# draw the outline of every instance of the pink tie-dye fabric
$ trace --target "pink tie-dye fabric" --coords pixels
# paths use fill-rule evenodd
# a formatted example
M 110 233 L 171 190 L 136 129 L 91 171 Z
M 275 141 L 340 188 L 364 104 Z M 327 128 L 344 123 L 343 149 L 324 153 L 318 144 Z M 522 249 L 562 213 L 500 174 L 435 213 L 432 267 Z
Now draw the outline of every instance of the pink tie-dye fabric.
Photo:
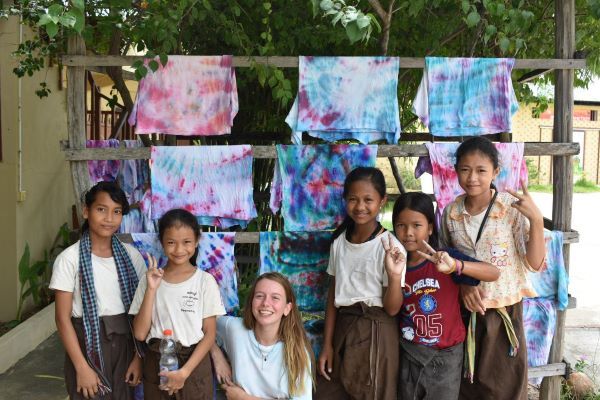
M 420 157 L 415 172 L 415 177 L 418 178 L 425 172 L 432 174 L 435 199 L 437 204 L 436 219 L 439 226 L 444 208 L 458 196 L 464 193 L 463 189 L 459 185 L 455 169 L 456 160 L 455 156 L 459 143 L 425 143 L 429 153 L 429 157 Z M 524 155 L 524 143 L 495 143 L 499 153 L 500 172 L 494 183 L 499 191 L 520 190 L 521 182 L 528 183 L 528 173 Z
M 136 134 L 158 133 L 188 136 L 200 136 L 229 134 L 238 108 L 237 88 L 235 74 L 232 64 L 232 55 L 222 56 L 169 56 L 167 64 L 154 72 L 150 71 L 140 82 L 135 105 L 129 118 L 129 123 L 136 126 Z

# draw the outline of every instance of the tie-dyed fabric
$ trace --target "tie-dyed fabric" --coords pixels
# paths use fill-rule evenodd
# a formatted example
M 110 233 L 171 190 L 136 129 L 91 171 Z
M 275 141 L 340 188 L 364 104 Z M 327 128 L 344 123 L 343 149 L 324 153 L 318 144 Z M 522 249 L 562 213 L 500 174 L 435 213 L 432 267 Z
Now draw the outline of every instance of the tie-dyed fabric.
M 316 360 L 318 360 L 319 355 L 322 348 L 325 320 L 324 319 L 324 312 L 319 315 L 320 318 L 308 320 L 304 322 L 304 326 L 307 337 L 309 340 Z
M 547 297 L 556 299 L 557 303 L 558 309 L 562 311 L 566 309 L 568 305 L 568 276 L 565 269 L 563 253 L 563 233 L 560 231 L 554 231 L 544 230 L 544 234 L 546 249 L 546 257 L 545 264 L 541 270 L 535 273 L 529 273 L 529 279 L 532 285 L 539 297 Z
M 432 173 L 434 194 L 437 203 L 436 216 L 436 223 L 440 226 L 443 209 L 465 191 L 460 187 L 455 169 L 456 160 L 455 156 L 459 143 L 425 143 L 429 153 L 429 157 L 420 157 L 415 170 L 415 177 L 419 178 L 424 172 Z M 521 182 L 528 183 L 528 173 L 524 155 L 524 143 L 495 143 L 499 156 L 500 173 L 494 182 L 498 191 L 517 190 L 521 189 Z
M 152 219 L 158 219 L 172 208 L 183 208 L 200 218 L 201 223 L 210 223 L 223 228 L 235 225 L 247 226 L 247 222 L 257 216 L 256 209 L 253 200 L 252 167 L 252 147 L 248 145 L 240 146 L 178 146 L 152 147 L 151 153 Z M 208 221 L 203 219 L 208 216 Z
M 556 307 L 554 297 L 541 297 L 537 298 L 523 298 L 523 312 L 524 330 L 526 339 L 528 362 L 529 367 L 543 366 L 547 364 L 556 327 Z M 533 383 L 540 384 L 542 378 L 534 378 L 530 379 Z
M 394 144 L 398 142 L 400 131 L 399 106 L 397 96 L 397 88 L 399 68 L 399 57 L 308 57 L 300 56 L 299 61 L 299 87 L 298 94 L 285 122 L 292 128 L 292 144 L 302 144 L 302 131 L 330 142 L 342 139 L 355 139 L 365 144 L 383 139 Z
M 93 185 L 99 182 L 104 181 L 116 181 L 118 176 L 121 165 L 121 160 L 87 160 L 90 182 Z M 110 139 L 106 140 L 86 140 L 86 148 L 117 148 L 121 145 L 118 139 Z
M 301 311 L 321 311 L 325 310 L 328 285 L 328 277 L 326 271 L 328 265 L 330 244 L 332 236 L 331 232 L 260 232 L 260 261 L 259 275 L 268 272 L 279 272 L 288 278 L 292 286 L 297 299 L 298 306 Z
M 117 181 L 125 193 L 129 203 L 132 207 L 129 214 L 123 216 L 123 220 L 119 229 L 119 233 L 132 233 L 153 232 L 153 229 L 148 230 L 149 213 L 144 213 L 139 203 L 143 200 L 146 187 L 150 183 L 148 164 L 146 160 L 92 160 L 88 162 L 88 166 L 90 181 L 92 185 L 102 181 Z M 143 147 L 143 142 L 136 140 L 125 140 L 121 142 L 115 139 L 110 139 L 106 140 L 88 140 L 86 144 L 86 148 L 118 148 L 122 145 L 128 148 L 134 148 Z
M 234 254 L 235 232 L 220 233 L 210 232 L 202 232 L 198 247 L 198 252 L 197 263 L 198 267 L 212 275 L 218 283 L 222 299 L 226 310 L 229 315 L 234 315 L 239 309 L 239 301 L 237 291 L 237 281 L 235 269 L 235 259 Z M 159 267 L 164 267 L 168 261 L 165 255 L 157 234 L 132 234 L 133 244 L 140 252 L 148 265 L 148 255 L 152 255 L 157 259 Z
M 136 127 L 136 134 L 158 133 L 188 136 L 200 136 L 230 134 L 234 118 L 238 111 L 237 85 L 231 55 L 223 56 L 169 56 L 167 65 L 154 72 L 150 72 L 140 81 L 136 101 L 128 122 Z
M 345 210 L 343 200 L 343 185 L 346 175 L 356 167 L 375 167 L 377 149 L 377 145 L 347 145 L 276 145 L 277 156 L 271 190 L 270 208 L 274 214 L 281 208 L 284 224 L 286 231 L 314 231 L 334 229 L 341 223 L 345 216 Z
M 515 95 L 511 78 L 511 72 L 514 65 L 514 59 L 492 58 L 460 58 L 426 57 L 426 64 L 420 86 L 413 104 L 413 111 L 434 136 L 471 136 L 504 132 L 511 132 L 511 117 L 518 109 L 518 102 Z

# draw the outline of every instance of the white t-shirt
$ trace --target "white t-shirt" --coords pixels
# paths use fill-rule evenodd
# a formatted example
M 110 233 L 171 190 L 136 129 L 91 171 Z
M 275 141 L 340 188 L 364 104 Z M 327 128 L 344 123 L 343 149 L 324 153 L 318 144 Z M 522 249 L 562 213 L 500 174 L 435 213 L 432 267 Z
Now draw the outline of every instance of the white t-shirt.
M 225 314 L 225 310 L 217 284 L 213 276 L 199 269 L 191 277 L 181 283 L 170 283 L 163 280 L 157 290 L 152 312 L 152 321 L 150 330 L 146 342 L 153 338 L 162 338 L 164 329 L 169 329 L 173 331 L 173 338 L 184 346 L 188 347 L 197 343 L 203 338 L 204 334 L 202 329 L 204 318 Z M 147 287 L 147 281 L 144 277 L 139 284 L 130 308 L 129 313 L 134 315 L 139 312 Z
M 348 241 L 344 232 L 331 244 L 329 263 L 327 273 L 335 277 L 335 307 L 349 306 L 362 301 L 369 306 L 383 307 L 383 287 L 388 287 L 388 277 L 384 266 L 385 252 L 382 243 L 382 237 L 387 243 L 389 240 L 388 236 L 392 237 L 393 242 L 402 252 L 406 257 L 406 251 L 400 243 L 390 232 L 386 232 L 367 242 L 359 244 L 355 244 Z M 404 271 L 400 284 L 404 285 Z
M 285 367 L 283 342 L 278 342 L 271 346 L 259 345 L 252 330 L 247 330 L 243 325 L 242 318 L 230 317 L 219 317 L 217 321 L 217 340 L 219 344 L 227 354 L 232 367 L 232 375 L 234 382 L 244 389 L 248 394 L 262 398 L 281 399 L 308 400 L 312 399 L 312 383 L 309 368 L 304 377 L 304 391 L 301 395 L 290 397 L 288 393 L 288 386 L 287 371 Z
M 104 258 L 92 254 L 91 258 L 98 312 L 100 316 L 118 315 L 126 312 L 121 296 L 121 292 L 116 265 L 114 257 Z M 79 272 L 79 240 L 58 255 L 54 263 L 49 289 L 60 290 L 73 293 L 72 316 L 78 318 L 83 316 Z M 131 245 L 123 243 L 140 280 L 145 276 L 146 266 L 141 254 Z

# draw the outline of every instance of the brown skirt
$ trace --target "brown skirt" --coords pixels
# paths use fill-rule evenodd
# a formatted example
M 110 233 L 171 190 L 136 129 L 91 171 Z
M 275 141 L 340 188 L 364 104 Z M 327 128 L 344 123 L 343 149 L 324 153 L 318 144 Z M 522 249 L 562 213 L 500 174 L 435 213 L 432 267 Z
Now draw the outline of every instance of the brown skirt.
M 348 307 L 342 307 L 338 308 L 333 341 L 334 350 L 332 380 L 328 381 L 319 375 L 316 387 L 315 399 L 331 400 L 344 399 L 369 400 L 388 400 L 397 398 L 399 363 L 399 339 L 398 326 L 395 318 L 391 317 L 380 307 L 370 307 L 361 302 Z
M 167 391 L 161 390 L 159 388 L 160 379 L 159 374 L 159 365 L 160 355 L 159 348 L 160 340 L 156 339 L 151 339 L 143 363 L 143 370 L 144 400 L 166 400 L 170 399 L 183 400 L 212 400 L 214 395 L 214 388 L 212 366 L 209 355 L 207 354 L 186 380 L 182 389 L 178 391 L 175 395 L 169 396 Z M 177 353 L 180 368 L 184 365 L 192 354 L 196 345 L 188 347 L 178 346 Z
M 475 371 L 473 385 L 464 377 L 461 382 L 460 393 L 460 399 L 473 400 L 487 399 L 504 400 L 527 400 L 527 355 L 526 340 L 524 334 L 522 301 L 511 306 L 507 306 L 506 310 L 511 319 L 516 335 L 519 341 L 519 348 L 516 357 L 509 357 L 510 344 L 503 321 L 499 314 L 492 309 L 486 311 L 485 316 L 477 315 L 475 338 L 476 345 L 475 354 Z
M 133 389 L 125 381 L 126 372 L 133 358 L 135 350 L 127 314 L 120 314 L 112 316 L 105 316 L 100 318 L 100 330 L 101 348 L 105 369 L 105 376 L 109 382 L 112 392 L 104 396 L 97 396 L 96 399 L 111 400 L 128 400 L 133 399 Z M 64 371 L 66 388 L 70 399 L 80 400 L 85 398 L 77 390 L 77 377 L 75 368 L 67 353 L 65 356 Z M 85 356 L 85 338 L 82 318 L 72 318 L 72 323 L 76 333 L 80 347 Z

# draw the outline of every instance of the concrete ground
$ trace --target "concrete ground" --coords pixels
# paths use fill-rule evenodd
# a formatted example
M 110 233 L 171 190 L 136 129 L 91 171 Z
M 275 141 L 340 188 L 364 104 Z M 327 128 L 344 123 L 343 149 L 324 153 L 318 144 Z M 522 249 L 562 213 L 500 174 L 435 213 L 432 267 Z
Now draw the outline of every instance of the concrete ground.
M 580 232 L 580 242 L 571 246 L 570 279 L 569 291 L 577 300 L 577 308 L 567 311 L 565 350 L 565 358 L 574 364 L 578 360 L 584 360 L 586 364 L 586 372 L 595 379 L 596 383 L 600 382 L 600 297 L 597 292 L 600 285 L 600 271 L 597 254 L 600 247 L 600 234 L 597 230 L 600 222 L 600 213 L 597 208 L 600 203 L 600 193 L 574 194 L 572 228 Z M 26 399 L 49 400 L 62 400 L 67 398 L 64 386 L 62 368 L 64 357 L 64 352 L 57 334 L 55 333 L 7 372 L 0 375 L 0 400 L 17 400 Z M 552 194 L 533 193 L 534 198 L 545 216 L 551 217 Z

